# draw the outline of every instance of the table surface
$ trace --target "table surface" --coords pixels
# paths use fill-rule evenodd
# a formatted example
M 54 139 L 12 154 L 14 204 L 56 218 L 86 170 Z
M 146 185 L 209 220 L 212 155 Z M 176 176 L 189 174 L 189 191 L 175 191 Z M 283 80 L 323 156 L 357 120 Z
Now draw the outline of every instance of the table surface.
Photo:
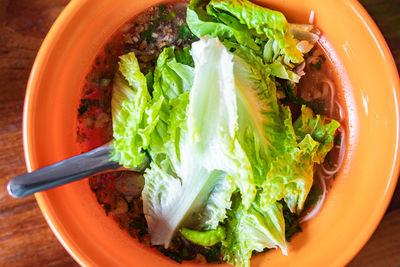
M 69 255 L 57 240 L 46 223 L 33 196 L 22 199 L 13 199 L 7 195 L 5 188 L 9 179 L 26 171 L 23 151 L 22 136 L 22 117 L 25 88 L 34 59 L 43 39 L 53 22 L 69 0 L 0 0 L 0 115 L 0 180 L 0 266 L 75 266 L 79 265 Z M 373 236 L 357 256 L 352 261 L 348 266 L 385 266 L 389 267 L 400 266 L 400 186 L 398 185 L 395 194 L 383 219 Z M 400 70 L 400 0 L 362 0 L 361 2 L 371 15 L 383 33 L 390 47 L 398 68 Z

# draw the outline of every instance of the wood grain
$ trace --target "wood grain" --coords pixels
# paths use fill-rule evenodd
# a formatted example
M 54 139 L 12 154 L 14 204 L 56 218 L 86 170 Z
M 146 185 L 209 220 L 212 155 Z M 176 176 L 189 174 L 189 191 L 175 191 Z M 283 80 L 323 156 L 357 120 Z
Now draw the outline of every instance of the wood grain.
M 57 240 L 46 223 L 33 197 L 16 200 L 8 196 L 5 190 L 6 185 L 9 179 L 26 171 L 23 152 L 22 139 L 22 114 L 25 89 L 30 70 L 37 52 L 43 39 L 57 16 L 68 2 L 68 0 L 0 0 L 0 148 L 0 212 L 0 266 L 78 266 Z M 354 267 L 363 266 L 383 266 L 396 267 L 400 265 L 400 186 L 397 186 L 397 191 L 381 224 L 371 239 L 359 254 L 348 266 Z M 397 67 L 400 68 L 400 0 L 363 0 L 362 3 L 370 13 L 382 31 L 396 60 Z
M 34 1 L 24 0 L 7 1 L 1 0 L 0 5 L 0 134 L 0 185 L 2 189 L 0 193 L 0 266 L 78 266 L 57 240 L 45 221 L 33 197 L 17 200 L 8 196 L 5 190 L 6 183 L 12 177 L 26 171 L 23 152 L 21 127 L 22 123 L 22 114 L 26 83 L 35 57 L 43 39 L 51 25 L 68 1 L 64 0 L 38 0 Z

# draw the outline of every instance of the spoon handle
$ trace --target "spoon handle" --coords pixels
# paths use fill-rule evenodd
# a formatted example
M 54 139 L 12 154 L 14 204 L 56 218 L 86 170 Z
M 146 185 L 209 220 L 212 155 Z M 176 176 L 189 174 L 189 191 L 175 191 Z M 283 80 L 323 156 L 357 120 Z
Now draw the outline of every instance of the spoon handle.
M 33 194 L 37 192 L 47 190 L 62 185 L 82 179 L 93 174 L 111 170 L 119 169 L 122 166 L 116 162 L 110 160 L 110 152 L 114 149 L 107 145 L 105 145 L 82 154 L 36 170 L 35 171 L 17 176 L 10 180 L 7 186 L 7 190 L 10 195 L 15 198 L 21 198 Z

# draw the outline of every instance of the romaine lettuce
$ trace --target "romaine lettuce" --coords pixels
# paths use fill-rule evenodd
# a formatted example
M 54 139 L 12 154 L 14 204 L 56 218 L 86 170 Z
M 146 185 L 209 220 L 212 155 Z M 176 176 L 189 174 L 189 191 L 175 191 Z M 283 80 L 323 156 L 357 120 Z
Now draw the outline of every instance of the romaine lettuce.
M 259 195 L 247 210 L 240 202 L 240 198 L 236 197 L 233 202 L 232 209 L 228 213 L 228 218 L 226 222 L 226 229 L 227 235 L 226 239 L 222 242 L 222 246 L 221 250 L 225 260 L 229 263 L 239 267 L 250 266 L 250 260 L 253 251 L 261 252 L 266 248 L 274 248 L 278 247 L 282 249 L 283 254 L 287 255 L 287 250 L 285 238 L 285 225 L 282 210 L 282 205 L 279 203 L 275 203 L 269 206 L 266 210 L 261 207 L 260 202 L 260 197 Z
M 112 110 L 113 132 L 114 140 L 111 144 L 114 148 L 111 160 L 117 161 L 125 167 L 130 168 L 136 168 L 141 166 L 144 162 L 148 161 L 145 150 L 148 148 L 150 141 L 150 135 L 158 121 L 158 112 L 161 106 L 161 102 L 156 102 L 150 107 L 151 98 L 147 88 L 146 78 L 140 70 L 135 54 L 133 52 L 120 57 L 119 67 L 119 71 L 116 75 L 114 81 L 111 106 Z
M 277 45 L 290 60 L 294 63 L 299 63 L 303 61 L 303 55 L 296 47 L 296 41 L 290 31 L 289 23 L 286 20 L 285 16 L 280 12 L 268 9 L 254 4 L 246 0 L 192 0 L 188 7 L 187 18 L 187 22 L 192 32 L 198 37 L 209 35 L 213 37 L 217 37 L 222 41 L 227 40 L 234 41 L 249 48 L 257 51 L 263 49 L 265 44 L 268 39 L 276 41 Z
M 303 139 L 307 134 L 311 135 L 314 140 L 320 143 L 318 149 L 313 158 L 313 162 L 320 164 L 324 161 L 325 157 L 329 151 L 333 148 L 334 138 L 336 130 L 340 127 L 340 123 L 334 120 L 327 122 L 325 117 L 320 115 L 314 116 L 313 111 L 305 106 L 302 106 L 302 113 L 300 117 L 294 122 L 293 126 L 298 140 Z
M 163 168 L 157 165 L 157 160 L 152 162 L 151 167 L 145 174 L 146 183 L 142 195 L 152 243 L 168 245 L 175 231 L 181 226 L 198 227 L 202 225 L 211 228 L 216 228 L 219 222 L 225 218 L 225 209 L 230 207 L 230 195 L 237 186 L 240 190 L 244 207 L 249 207 L 253 200 L 256 192 L 250 163 L 236 138 L 238 124 L 236 96 L 233 72 L 233 57 L 217 39 L 203 39 L 192 44 L 192 53 L 195 64 L 195 71 L 193 85 L 191 89 L 189 103 L 187 107 L 187 118 L 180 128 L 179 138 L 168 141 L 172 146 L 164 148 L 166 160 L 170 161 L 170 168 Z M 170 147 L 175 147 L 174 156 L 170 152 Z M 164 182 L 159 181 L 160 176 L 165 177 Z M 157 90 L 157 78 L 153 87 Z M 219 203 L 209 203 L 215 200 Z

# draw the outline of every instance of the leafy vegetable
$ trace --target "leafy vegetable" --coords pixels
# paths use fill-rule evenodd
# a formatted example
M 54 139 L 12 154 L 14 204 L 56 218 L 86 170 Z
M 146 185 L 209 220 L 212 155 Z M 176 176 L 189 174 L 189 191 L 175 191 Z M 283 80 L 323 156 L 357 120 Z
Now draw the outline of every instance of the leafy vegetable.
M 262 198 L 261 202 L 264 207 L 267 207 L 273 203 L 283 198 L 292 212 L 300 212 L 303 207 L 305 200 L 313 182 L 313 157 L 318 148 L 318 142 L 315 142 L 308 134 L 291 152 L 283 154 L 275 159 L 270 170 L 267 175 L 267 178 L 263 185 L 263 190 L 261 194 Z
M 209 6 L 209 13 L 213 13 L 217 16 L 223 16 L 224 12 L 232 15 L 239 20 L 241 24 L 245 24 L 250 30 L 254 29 L 257 35 L 265 36 L 278 42 L 279 46 L 290 59 L 294 63 L 299 63 L 304 60 L 301 52 L 296 47 L 296 43 L 290 31 L 289 25 L 286 20 L 285 16 L 280 12 L 268 9 L 257 5 L 247 0 L 211 0 Z M 211 11 L 212 8 L 215 12 Z
M 258 196 L 248 210 L 242 205 L 239 198 L 236 197 L 232 205 L 232 210 L 228 212 L 229 216 L 226 225 L 228 234 L 226 238 L 222 243 L 222 252 L 226 261 L 237 266 L 250 266 L 250 258 L 254 250 L 260 252 L 267 248 L 280 247 L 285 256 L 287 253 L 285 238 L 285 227 L 281 203 L 273 203 L 267 210 L 263 209 L 260 204 L 260 197 Z
M 227 39 L 231 41 L 235 41 L 256 51 L 261 50 L 262 44 L 266 42 L 267 38 L 275 40 L 284 53 L 294 63 L 299 63 L 304 60 L 301 53 L 296 47 L 296 42 L 290 31 L 289 25 L 282 13 L 258 6 L 246 0 L 230 0 L 226 1 L 218 0 L 192 0 L 188 7 L 187 16 L 187 23 L 194 34 L 198 37 L 209 35 L 213 37 L 217 37 L 222 41 Z
M 293 85 L 292 84 L 288 84 L 285 88 L 285 90 L 286 98 L 284 99 L 283 100 L 295 103 L 303 106 L 303 105 L 313 110 L 315 113 L 320 114 L 324 114 L 324 103 L 319 103 L 307 101 L 302 98 L 298 96 L 295 96 L 293 91 L 294 89 Z
M 179 146 L 179 141 L 181 129 L 184 125 L 186 118 L 186 110 L 189 100 L 189 91 L 192 85 L 194 76 L 194 71 L 192 67 L 179 63 L 175 57 L 174 50 L 172 47 L 168 47 L 163 50 L 158 59 L 154 74 L 154 83 L 153 102 L 162 102 L 159 114 L 159 120 L 151 136 L 151 142 L 149 150 L 152 160 L 161 166 L 168 169 L 172 168 L 171 163 L 180 161 Z
M 297 233 L 302 231 L 302 230 L 299 223 L 299 215 L 291 212 L 284 201 L 280 201 L 279 203 L 282 204 L 283 209 L 283 213 L 285 224 L 285 237 L 286 241 L 290 242 L 292 237 Z M 308 196 L 306 204 L 309 198 Z M 310 192 L 311 194 L 312 190 L 312 188 Z
M 153 91 L 154 77 L 153 71 L 150 70 L 146 75 L 145 74 L 147 88 L 150 93 Z
M 156 164 L 161 164 L 166 161 L 159 161 L 157 157 L 145 174 L 146 184 L 142 194 L 145 214 L 149 224 L 149 230 L 153 244 L 164 244 L 168 246 L 173 235 L 179 226 L 189 226 L 207 225 L 215 228 L 220 220 L 225 219 L 225 213 L 216 211 L 205 214 L 200 212 L 205 208 L 204 203 L 214 199 L 219 201 L 218 205 L 206 205 L 209 210 L 224 209 L 230 205 L 230 199 L 229 195 L 236 186 L 242 191 L 244 205 L 249 206 L 253 200 L 255 193 L 251 167 L 243 151 L 235 138 L 237 127 L 237 111 L 233 72 L 232 56 L 227 51 L 225 47 L 215 39 L 203 40 L 192 44 L 192 53 L 195 63 L 195 74 L 189 102 L 187 109 L 187 122 L 181 125 L 179 138 L 160 143 L 160 151 L 168 151 L 166 157 L 170 164 L 168 168 L 161 168 Z M 200 213 L 201 217 L 191 218 L 193 213 Z M 156 78 L 154 95 L 157 95 L 157 80 Z M 209 217 L 216 214 L 220 214 L 219 218 Z M 173 155 L 169 147 L 174 147 Z
M 151 98 L 147 88 L 147 84 L 145 76 L 141 72 L 135 55 L 133 52 L 120 57 L 119 71 L 116 75 L 114 80 L 112 100 L 112 110 L 113 132 L 114 140 L 111 145 L 115 148 L 112 155 L 112 160 L 117 161 L 125 167 L 130 168 L 135 168 L 142 165 L 147 161 L 145 149 L 148 148 L 150 141 L 150 134 L 157 123 L 158 119 L 158 112 L 161 106 L 161 102 L 157 102 L 150 107 Z
M 300 78 L 297 74 L 292 71 L 287 69 L 283 64 L 278 61 L 276 61 L 267 66 L 269 67 L 271 71 L 271 75 L 272 75 L 279 78 L 289 80 L 293 82 L 299 82 Z
M 157 62 L 156 68 L 154 72 L 154 90 L 153 95 L 154 99 L 158 99 L 161 95 L 165 98 L 166 102 L 176 98 L 184 92 L 189 90 L 191 88 L 193 80 L 193 68 L 185 64 L 179 63 L 175 57 L 174 48 L 172 47 L 166 47 L 163 51 L 159 56 Z
M 334 120 L 332 120 L 328 123 L 324 117 L 319 115 L 314 116 L 312 110 L 304 106 L 303 105 L 301 116 L 297 119 L 293 125 L 298 140 L 300 140 L 306 136 L 307 134 L 311 135 L 314 140 L 320 143 L 319 147 L 317 152 L 313 158 L 313 162 L 322 163 L 325 158 L 327 154 L 332 148 L 334 144 L 334 138 L 336 130 L 340 127 L 340 123 Z
M 190 53 L 191 46 L 187 46 L 181 50 L 176 50 L 175 53 L 176 61 L 183 64 L 193 67 L 194 67 L 194 62 L 192 57 Z
M 178 38 L 185 40 L 190 39 L 194 39 L 198 40 L 199 39 L 195 37 L 191 31 L 185 24 L 181 24 L 180 27 L 180 32 L 178 36 Z
M 319 185 L 315 184 L 314 184 L 311 189 L 304 205 L 303 212 L 304 212 L 315 206 L 318 201 L 323 193 L 323 192 Z

